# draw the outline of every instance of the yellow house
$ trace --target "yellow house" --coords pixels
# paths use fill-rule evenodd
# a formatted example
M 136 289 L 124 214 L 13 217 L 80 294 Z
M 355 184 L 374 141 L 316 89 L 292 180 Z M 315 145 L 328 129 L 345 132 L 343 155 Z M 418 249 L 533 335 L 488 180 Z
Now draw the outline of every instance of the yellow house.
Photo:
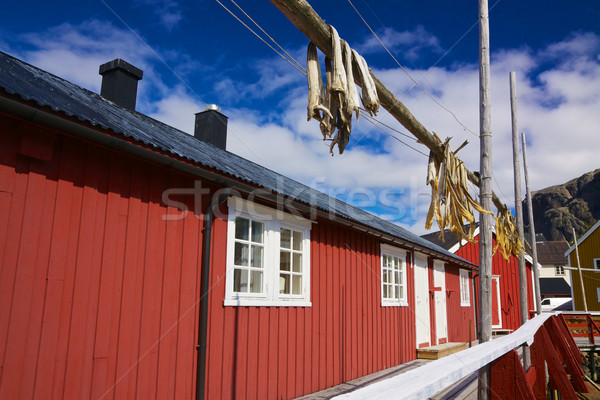
M 583 279 L 583 284 L 588 311 L 600 311 L 600 219 L 596 224 L 589 229 L 582 237 L 577 240 L 581 272 Z M 584 307 L 581 285 L 578 268 L 577 256 L 575 248 L 573 244 L 565 254 L 568 258 L 571 275 L 571 284 L 573 299 L 574 310 L 583 311 Z

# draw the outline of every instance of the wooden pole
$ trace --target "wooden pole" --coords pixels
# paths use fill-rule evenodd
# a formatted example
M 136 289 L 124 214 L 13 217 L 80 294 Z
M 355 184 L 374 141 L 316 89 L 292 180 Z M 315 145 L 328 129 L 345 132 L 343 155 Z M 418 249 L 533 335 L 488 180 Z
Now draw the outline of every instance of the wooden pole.
M 586 295 L 585 292 L 582 274 L 582 270 L 579 257 L 578 248 L 577 236 L 575 231 L 572 227 L 574 238 L 574 240 L 576 252 L 577 268 L 579 273 L 579 277 L 581 288 L 582 296 L 583 298 L 584 310 L 586 313 L 588 312 Z M 575 306 L 575 299 L 573 299 L 573 306 Z
M 304 34 L 328 57 L 332 58 L 331 32 L 329 26 L 314 10 L 306 0 L 269 0 L 275 6 L 289 19 L 292 24 Z M 442 146 L 428 130 L 415 118 L 401 101 L 395 97 L 393 93 L 382 84 L 372 72 L 381 106 L 385 109 L 423 144 L 439 157 L 443 157 Z M 500 210 L 506 210 L 505 206 L 494 192 L 491 192 L 494 204 Z M 476 186 L 480 185 L 480 178 L 471 171 L 467 171 L 468 179 Z
M 526 186 L 526 192 L 528 208 L 529 223 L 531 234 L 531 241 L 533 264 L 532 269 L 534 273 L 534 277 L 536 309 L 538 316 L 541 312 L 541 298 L 539 280 L 539 274 L 537 258 L 537 250 L 535 234 L 535 226 L 533 216 L 532 202 L 529 182 L 527 157 L 525 133 L 522 133 L 522 146 L 524 167 L 524 171 Z
M 492 175 L 491 171 L 492 157 L 491 106 L 490 83 L 489 19 L 487 0 L 479 0 L 479 74 L 480 96 L 480 199 L 482 207 L 487 210 L 491 210 L 492 200 Z M 480 344 L 491 340 L 491 308 L 492 304 L 491 293 L 492 249 L 492 215 L 485 213 L 480 213 L 479 257 L 480 277 Z M 478 400 L 489 399 L 490 371 L 490 365 L 479 369 Z
M 521 243 L 525 244 L 522 207 L 521 180 L 520 164 L 519 159 L 519 144 L 518 135 L 517 112 L 516 83 L 515 72 L 510 72 L 509 76 L 510 86 L 512 129 L 513 162 L 514 178 L 515 212 L 515 217 L 518 233 Z M 526 268 L 524 254 L 524 249 L 520 253 L 518 263 L 520 295 L 521 324 L 524 324 L 528 319 L 527 284 Z
M 525 243 L 524 237 L 523 218 L 521 198 L 522 198 L 521 189 L 521 176 L 519 158 L 519 149 L 517 107 L 516 81 L 515 71 L 509 73 L 511 109 L 512 137 L 513 157 L 514 183 L 515 209 L 515 217 L 518 233 L 521 243 Z M 528 320 L 529 312 L 527 292 L 527 274 L 524 253 L 524 249 L 521 249 L 518 260 L 520 300 L 521 324 L 525 324 Z M 523 365 L 526 372 L 531 364 L 531 357 L 528 345 L 523 345 Z

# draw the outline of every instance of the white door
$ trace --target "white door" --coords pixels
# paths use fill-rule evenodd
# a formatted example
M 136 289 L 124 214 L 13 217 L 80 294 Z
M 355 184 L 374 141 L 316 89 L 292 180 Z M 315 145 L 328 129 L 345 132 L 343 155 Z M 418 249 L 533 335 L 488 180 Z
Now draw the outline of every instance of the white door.
M 445 278 L 445 268 L 444 263 L 435 259 L 434 264 L 433 278 L 435 289 L 440 288 L 441 290 L 434 291 L 435 307 L 436 334 L 438 345 L 442 339 L 447 339 L 447 314 L 446 301 Z
M 416 254 L 414 262 L 415 296 L 416 338 L 416 343 L 417 347 L 430 344 L 430 323 L 429 300 L 429 288 L 427 262 L 427 258 L 422 255 Z

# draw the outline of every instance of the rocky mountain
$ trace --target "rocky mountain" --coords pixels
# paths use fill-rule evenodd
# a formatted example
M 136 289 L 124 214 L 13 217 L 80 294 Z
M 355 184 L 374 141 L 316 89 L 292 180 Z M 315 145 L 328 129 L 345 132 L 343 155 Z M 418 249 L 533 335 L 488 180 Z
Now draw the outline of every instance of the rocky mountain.
M 573 240 L 572 228 L 574 228 L 578 236 L 583 233 L 600 218 L 600 169 L 587 173 L 564 184 L 552 186 L 532 193 L 532 206 L 534 213 L 534 220 L 536 233 L 542 233 L 546 239 L 552 241 L 565 239 L 569 241 Z M 524 221 L 526 229 L 529 224 L 526 200 L 523 202 Z

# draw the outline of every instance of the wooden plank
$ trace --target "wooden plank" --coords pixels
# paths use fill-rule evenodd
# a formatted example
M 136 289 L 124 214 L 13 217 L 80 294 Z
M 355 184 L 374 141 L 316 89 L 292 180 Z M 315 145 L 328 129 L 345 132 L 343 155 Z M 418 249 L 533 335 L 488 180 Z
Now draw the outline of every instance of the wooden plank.
M 446 343 L 427 347 L 419 349 L 417 349 L 417 358 L 424 359 L 439 359 L 445 357 L 463 350 L 467 349 L 467 343 L 462 342 L 458 343 L 450 342 L 451 343 Z
M 177 342 L 179 325 L 178 316 L 180 298 L 179 292 L 182 264 L 183 219 L 177 219 L 166 221 L 166 234 L 165 241 L 164 266 L 162 281 L 162 293 L 160 307 L 160 340 L 158 346 L 157 398 L 168 398 L 174 396 L 175 388 L 175 377 L 173 373 L 176 368 Z M 185 182 L 172 174 L 170 181 L 176 187 L 185 187 Z M 172 207 L 168 207 L 168 215 L 181 215 L 181 211 Z M 140 348 L 140 356 L 143 354 Z
M 268 398 L 269 368 L 269 351 L 270 347 L 269 334 L 269 308 L 265 307 L 258 307 L 258 316 L 259 320 L 258 325 L 258 362 L 257 360 L 258 367 L 256 383 L 257 383 L 257 389 L 256 398 L 263 399 Z
M 536 335 L 536 340 L 541 340 L 542 342 L 543 350 L 548 368 L 550 384 L 550 388 L 557 388 L 560 392 L 563 398 L 569 400 L 573 400 L 577 399 L 576 394 L 560 361 L 560 357 L 555 350 L 551 340 L 543 326 Z
M 193 398 L 195 394 L 196 369 L 195 365 L 197 357 L 197 352 L 196 348 L 198 335 L 197 329 L 198 325 L 199 304 L 196 302 L 197 284 L 196 274 L 201 264 L 201 260 L 198 249 L 202 240 L 200 236 L 201 227 L 200 221 L 194 213 L 189 213 L 184 221 L 182 246 L 182 264 L 179 289 L 178 331 L 174 398 Z M 186 199 L 190 210 L 194 210 L 193 197 Z
M 139 357 L 139 339 L 141 300 L 143 269 L 145 241 L 147 208 L 144 204 L 145 192 L 148 188 L 148 175 L 138 166 L 133 163 L 131 172 L 130 193 L 128 200 L 128 221 L 125 241 L 124 264 L 121 291 L 121 300 L 119 316 L 119 331 L 114 382 L 115 382 L 115 397 L 130 397 L 135 396 L 137 382 L 135 378 L 137 370 L 137 364 Z
M 65 170 L 73 170 L 68 164 L 74 158 L 69 155 L 63 155 L 55 161 L 59 166 L 59 174 L 56 185 L 56 195 L 54 203 L 52 229 L 49 235 L 53 238 L 50 250 L 48 264 L 46 293 L 41 338 L 39 346 L 39 361 L 37 365 L 35 389 L 33 394 L 34 398 L 50 398 L 52 393 L 53 375 L 55 370 L 58 338 L 60 327 L 59 323 L 61 319 L 60 311 L 66 270 L 70 221 L 73 212 L 72 206 L 75 196 L 73 190 L 73 184 L 69 179 L 65 179 Z
M 246 375 L 245 379 L 246 383 L 246 398 L 250 399 L 257 398 L 257 387 L 258 371 L 264 367 L 258 363 L 260 353 L 259 344 L 259 307 L 249 307 L 244 311 L 247 311 L 248 318 L 247 341 L 246 345 L 247 349 L 247 361 L 241 369 L 245 369 Z
M 287 398 L 287 393 L 288 367 L 287 360 L 288 334 L 287 313 L 281 307 L 278 311 L 278 337 L 278 361 L 278 367 L 277 398 Z
M 518 355 L 516 351 L 513 350 L 496 360 L 491 364 L 490 373 L 491 377 L 490 398 L 499 400 L 510 399 L 523 399 L 534 400 L 535 398 L 533 393 L 527 382 L 526 376 Z
M 279 378 L 278 371 L 278 355 L 279 349 L 278 345 L 279 329 L 279 309 L 270 307 L 269 310 L 269 355 L 268 370 L 269 374 L 268 387 L 268 399 L 279 399 L 278 394 L 278 382 Z M 318 371 L 318 368 L 314 369 Z
M 115 355 L 111 342 L 111 337 L 117 328 L 113 323 L 115 316 L 115 303 L 119 301 L 114 295 L 115 287 L 120 285 L 120 266 L 122 266 L 123 234 L 126 228 L 126 220 L 121 214 L 121 203 L 126 194 L 122 190 L 128 182 L 128 174 L 124 171 L 125 165 L 117 153 L 112 153 L 108 162 L 108 173 L 109 185 L 107 195 L 106 218 L 106 225 L 104 233 L 101 274 L 99 279 L 100 287 L 98 301 L 98 309 L 96 323 L 96 335 L 94 349 L 94 361 L 91 394 L 91 398 L 100 398 L 112 389 L 108 377 L 114 375 L 114 370 L 109 371 L 110 359 L 114 359 Z
M 72 192 L 70 193 L 71 203 L 65 203 L 65 207 L 69 206 L 70 218 L 68 222 L 68 235 L 65 241 L 65 258 L 55 261 L 64 262 L 65 270 L 61 277 L 63 281 L 63 289 L 61 295 L 57 340 L 55 348 L 53 383 L 51 395 L 53 399 L 62 399 L 65 395 L 65 376 L 67 364 L 67 356 L 69 344 L 69 333 L 71 322 L 71 312 L 75 280 L 75 272 L 77 264 L 79 235 L 82 223 L 83 189 L 85 181 L 85 167 L 87 149 L 85 144 L 78 142 L 65 140 L 62 151 L 61 164 L 61 178 L 72 183 Z
M 144 356 L 139 363 L 137 377 L 138 397 L 143 398 L 152 398 L 157 396 L 158 366 L 158 351 L 160 335 L 161 300 L 162 286 L 165 264 L 165 251 L 166 223 L 163 217 L 169 212 L 166 207 L 161 206 L 162 191 L 169 185 L 167 174 L 162 171 L 154 171 L 149 190 L 148 227 L 145 242 L 145 251 L 146 255 L 143 265 L 141 324 L 139 344 L 139 353 Z

